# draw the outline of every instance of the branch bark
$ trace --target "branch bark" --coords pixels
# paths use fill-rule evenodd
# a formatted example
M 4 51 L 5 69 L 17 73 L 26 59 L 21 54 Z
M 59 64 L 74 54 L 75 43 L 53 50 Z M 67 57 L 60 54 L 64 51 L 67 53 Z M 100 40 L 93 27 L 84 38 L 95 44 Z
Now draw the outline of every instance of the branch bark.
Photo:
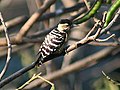
M 39 38 L 45 35 L 51 31 L 52 29 L 56 27 L 56 25 L 51 28 L 47 30 L 43 30 L 41 31 L 28 36 L 25 37 L 27 38 L 31 38 L 29 39 L 34 38 L 40 37 Z M 24 38 L 23 38 L 19 41 L 16 40 L 16 36 L 12 36 L 10 37 L 11 43 L 12 45 L 16 44 L 19 45 L 17 44 L 22 44 L 23 43 L 28 41 L 24 41 Z M 1 40 L 0 45 L 1 46 L 6 46 L 7 44 L 6 40 L 4 39 L 6 38 L 0 38 L 0 42 Z M 82 14 L 85 10 L 86 9 L 82 9 L 82 11 L 76 15 L 71 17 L 70 18 L 71 21 L 80 15 L 81 15 L 81 12 Z M 47 14 L 46 13 L 46 15 L 47 15 Z M 18 33 L 19 35 L 19 32 Z
M 0 80 L 1 80 L 7 70 L 9 63 L 11 59 L 11 55 L 12 49 L 10 41 L 10 38 L 7 31 L 7 27 L 5 23 L 4 22 L 1 12 L 0 13 L 0 17 L 2 25 L 3 23 L 5 35 L 8 48 L 7 55 L 7 57 L 5 65 L 1 73 L 0 74 Z
M 112 54 L 113 51 L 117 49 L 118 48 L 108 48 L 104 49 L 98 52 L 83 59 L 78 61 L 78 62 L 72 64 L 66 67 L 65 68 L 54 72 L 44 76 L 42 77 L 50 81 L 55 80 L 67 74 L 80 70 L 87 67 L 93 63 L 94 63 L 99 60 L 101 60 L 107 56 Z M 45 82 L 39 79 L 37 79 L 35 80 L 29 84 L 29 85 L 24 88 L 24 90 L 29 89 L 31 89 L 35 87 L 39 86 L 43 83 Z
M 38 17 L 37 21 L 41 21 L 56 17 L 60 16 L 60 15 L 72 12 L 79 10 L 79 9 L 84 7 L 84 4 L 83 3 L 79 3 L 71 7 L 59 9 L 54 12 L 48 13 L 47 13 L 43 15 L 39 18 Z M 5 23 L 7 27 L 7 28 L 11 28 L 19 24 L 26 22 L 29 18 L 28 16 L 22 15 L 23 16 L 19 16 L 13 19 L 6 22 Z M 1 33 L 4 29 L 2 25 L 0 25 L 0 31 Z M 85 10 L 84 9 L 84 11 L 85 11 Z
M 53 4 L 54 4 L 56 0 L 46 0 L 39 10 L 33 14 L 30 18 L 23 26 L 20 30 L 18 34 L 16 35 L 16 39 L 14 40 L 19 41 L 21 42 L 22 39 L 27 33 L 31 27 L 43 13 Z
M 46 0 L 45 2 L 38 11 L 33 14 L 30 18 L 23 26 L 20 30 L 17 35 L 10 38 L 11 39 L 11 43 L 14 44 L 16 44 L 21 43 L 23 38 L 27 33 L 31 27 L 42 14 L 54 3 L 55 3 L 56 0 Z M 7 43 L 5 39 L 1 39 L 0 45 L 3 46 L 3 45 L 7 45 Z
M 6 22 L 5 23 L 7 27 L 7 28 L 11 28 L 17 25 L 25 22 L 26 20 L 27 22 L 28 17 L 24 15 L 17 17 L 13 19 Z M 4 31 L 4 26 L 2 25 L 0 25 L 0 32 Z

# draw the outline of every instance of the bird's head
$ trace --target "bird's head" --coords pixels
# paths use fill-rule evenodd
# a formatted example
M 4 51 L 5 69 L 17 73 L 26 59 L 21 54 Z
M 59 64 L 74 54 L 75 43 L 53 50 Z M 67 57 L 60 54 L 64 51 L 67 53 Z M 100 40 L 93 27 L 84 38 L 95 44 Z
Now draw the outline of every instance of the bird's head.
M 57 29 L 61 32 L 65 32 L 69 31 L 72 26 L 72 22 L 68 19 L 61 19 L 58 25 Z

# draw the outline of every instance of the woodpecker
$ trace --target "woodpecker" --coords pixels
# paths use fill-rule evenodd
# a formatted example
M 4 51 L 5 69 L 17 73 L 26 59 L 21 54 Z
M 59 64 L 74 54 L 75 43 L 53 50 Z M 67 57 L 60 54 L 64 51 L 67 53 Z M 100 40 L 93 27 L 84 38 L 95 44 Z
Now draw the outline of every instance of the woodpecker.
M 43 42 L 40 47 L 39 51 L 38 52 L 38 60 L 37 58 L 38 64 L 37 62 L 38 66 L 45 62 L 45 60 L 44 59 L 54 53 L 60 50 L 64 44 L 67 40 L 67 36 L 69 31 L 72 27 L 73 25 L 71 21 L 67 19 L 61 19 L 56 28 L 54 28 L 51 32 L 47 34 Z

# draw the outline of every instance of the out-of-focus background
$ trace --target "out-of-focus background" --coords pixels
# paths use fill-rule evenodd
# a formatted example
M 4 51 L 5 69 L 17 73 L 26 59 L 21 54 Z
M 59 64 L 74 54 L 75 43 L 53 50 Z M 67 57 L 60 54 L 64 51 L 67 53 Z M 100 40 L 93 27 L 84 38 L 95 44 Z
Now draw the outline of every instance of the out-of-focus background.
M 98 61 L 96 57 L 96 61 L 92 62 L 88 65 L 80 70 L 78 69 L 70 73 L 66 74 L 61 77 L 57 78 L 52 81 L 55 84 L 56 90 L 120 90 L 120 87 L 111 83 L 102 75 L 102 71 L 105 71 L 113 80 L 120 81 L 120 47 L 115 50 Z M 47 62 L 44 64 L 39 68 L 35 68 L 26 73 L 8 84 L 1 89 L 0 90 L 13 90 L 25 83 L 27 80 L 31 78 L 34 73 L 42 72 L 42 75 L 49 75 L 49 74 L 58 70 L 64 70 L 64 68 L 78 61 L 83 60 L 89 56 L 93 54 L 96 54 L 102 50 L 106 50 L 106 49 L 111 47 L 109 46 L 98 46 L 87 44 L 69 53 L 63 57 L 63 56 Z M 0 10 L 3 16 L 4 20 L 4 21 L 8 21 L 14 19 L 14 18 L 24 16 L 24 20 L 20 23 L 16 25 L 9 28 L 8 31 L 10 36 L 12 36 L 16 35 L 27 20 L 33 13 L 37 11 L 46 0 L 0 0 Z M 9 76 L 22 68 L 31 64 L 36 59 L 36 55 L 39 49 L 41 43 L 37 42 L 31 43 L 26 43 L 17 45 L 13 45 L 11 60 L 8 68 L 3 78 L 3 79 Z M 30 29 L 27 35 L 29 36 L 37 32 L 39 32 L 43 30 L 47 30 L 51 27 L 55 26 L 61 18 L 68 18 L 75 15 L 76 14 L 84 9 L 86 9 L 82 11 L 87 12 L 86 6 L 84 2 L 84 0 L 56 0 L 55 4 L 52 5 L 44 14 L 57 11 L 59 9 L 71 7 L 75 5 L 77 5 L 77 3 L 82 3 L 83 6 L 79 9 L 73 12 L 73 11 L 59 16 L 55 16 L 52 18 L 43 21 L 39 21 L 34 24 Z M 95 20 L 91 19 L 81 24 L 70 32 L 69 35 L 70 40 L 65 44 L 68 45 L 75 43 L 78 40 L 82 39 L 88 32 L 92 27 L 94 25 L 94 21 Z M 7 50 L 6 46 L 0 46 L 0 71 L 2 70 L 5 64 L 6 58 Z M 120 36 L 120 32 L 119 17 L 118 19 L 111 29 L 111 32 L 116 34 L 118 38 Z M 103 4 L 99 11 L 95 16 L 97 19 L 101 19 L 102 15 L 101 13 L 105 11 L 106 10 L 108 10 L 111 5 L 105 5 Z M 29 90 L 48 90 L 50 89 L 50 85 L 45 85 L 45 84 L 38 87 L 35 87 Z M 4 32 L 0 30 L 0 37 L 3 38 L 4 36 Z M 87 0 L 90 2 L 94 2 L 96 0 Z M 108 36 L 104 35 L 100 38 L 104 38 Z M 112 42 L 115 40 L 111 39 L 108 41 Z M 90 7 L 94 3 L 89 3 Z M 41 36 L 37 36 L 38 39 Z M 102 54 L 104 53 L 103 51 Z

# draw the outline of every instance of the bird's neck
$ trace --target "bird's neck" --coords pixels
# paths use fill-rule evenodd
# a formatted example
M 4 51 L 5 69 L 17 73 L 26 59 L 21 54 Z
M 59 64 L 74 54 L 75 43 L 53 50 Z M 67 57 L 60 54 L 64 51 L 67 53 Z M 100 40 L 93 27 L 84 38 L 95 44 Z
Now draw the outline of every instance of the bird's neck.
M 66 33 L 65 30 L 66 32 L 65 27 L 64 29 L 62 24 L 59 24 L 57 28 L 57 30 L 58 30 L 62 33 Z
M 64 32 L 64 29 L 60 26 L 58 26 L 57 29 L 58 30 L 62 33 Z

